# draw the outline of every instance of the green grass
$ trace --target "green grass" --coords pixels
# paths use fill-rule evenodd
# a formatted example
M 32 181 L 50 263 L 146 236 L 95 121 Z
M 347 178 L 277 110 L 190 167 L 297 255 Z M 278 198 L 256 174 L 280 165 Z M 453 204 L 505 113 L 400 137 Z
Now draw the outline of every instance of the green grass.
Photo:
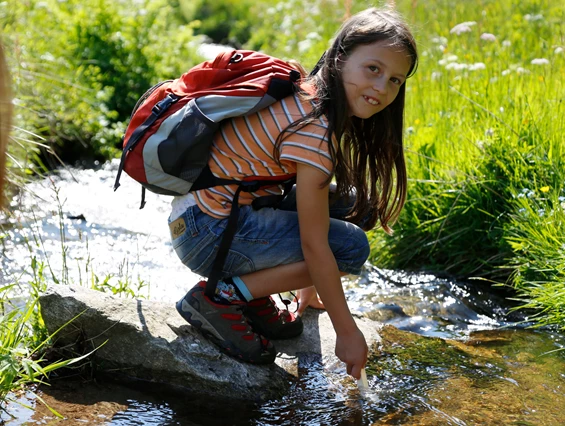
M 30 385 L 37 384 L 48 384 L 49 375 L 54 371 L 77 363 L 88 357 L 91 353 L 69 359 L 53 361 L 44 357 L 48 347 L 56 333 L 49 335 L 39 313 L 38 299 L 40 294 L 45 290 L 46 284 L 45 277 L 43 273 L 44 265 L 34 258 L 31 266 L 34 278 L 25 285 L 16 283 L 0 288 L 0 410 L 5 410 L 4 406 L 13 401 L 18 403 L 17 392 L 24 389 L 31 391 Z M 16 287 L 25 292 L 25 297 L 15 299 L 11 297 Z M 61 417 L 57 411 L 46 404 L 47 408 L 56 416 Z M 38 394 L 36 399 L 45 404 Z
M 391 238 L 378 231 L 373 234 L 372 260 L 380 266 L 450 273 L 459 277 L 483 276 L 513 286 L 527 305 L 539 311 L 539 324 L 553 324 L 565 329 L 564 232 L 565 211 L 564 116 L 564 88 L 562 75 L 565 71 L 565 22 L 562 8 L 549 1 L 483 1 L 473 2 L 399 2 L 399 7 L 408 17 L 417 30 L 421 59 L 418 73 L 408 84 L 406 119 L 407 131 L 406 152 L 410 182 L 409 199 Z M 455 25 L 466 21 L 475 21 L 469 31 L 458 35 L 449 32 Z M 491 33 L 497 38 L 493 41 L 480 39 L 482 33 Z

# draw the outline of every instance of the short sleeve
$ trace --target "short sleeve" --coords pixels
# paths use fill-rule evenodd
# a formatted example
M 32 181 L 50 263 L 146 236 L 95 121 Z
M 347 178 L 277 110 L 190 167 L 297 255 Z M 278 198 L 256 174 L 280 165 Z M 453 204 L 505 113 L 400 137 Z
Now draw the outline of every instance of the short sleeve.
M 306 164 L 314 167 L 318 169 L 328 176 L 332 174 L 333 167 L 329 150 L 327 136 L 327 127 L 319 122 L 314 122 L 296 131 L 291 131 L 285 138 L 281 145 L 280 158 L 282 162 L 287 161 Z

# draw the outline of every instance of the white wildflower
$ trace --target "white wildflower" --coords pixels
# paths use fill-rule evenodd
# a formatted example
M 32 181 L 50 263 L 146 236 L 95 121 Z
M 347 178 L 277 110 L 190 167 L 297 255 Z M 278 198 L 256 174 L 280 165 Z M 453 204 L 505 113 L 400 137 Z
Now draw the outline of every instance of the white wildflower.
M 49 53 L 42 54 L 40 58 L 45 61 L 51 62 L 55 61 L 55 59 L 54 55 L 48 52 Z
M 457 71 L 466 69 L 468 68 L 468 64 L 466 64 L 462 63 L 462 64 L 454 62 L 450 62 L 444 67 L 449 70 L 452 69 Z
M 438 64 L 443 66 L 451 62 L 455 62 L 458 60 L 458 56 L 456 55 L 450 55 L 438 61 Z
M 489 128 L 485 130 L 485 136 L 492 137 L 494 134 L 494 130 L 491 128 Z
M 511 41 L 507 40 L 505 40 L 502 42 L 502 46 L 505 47 L 510 47 L 511 45 Z
M 441 52 L 444 52 L 446 47 L 445 46 L 440 44 L 441 45 L 436 46 L 436 49 Z
M 517 67 L 516 70 L 517 73 L 520 74 L 528 74 L 530 71 L 522 67 Z
M 451 34 L 454 34 L 459 35 L 466 32 L 471 32 L 471 27 L 477 24 L 473 21 L 467 21 L 469 22 L 465 22 L 455 25 L 450 31 Z
M 504 113 L 505 110 L 504 107 L 501 106 L 499 109 L 500 112 L 503 113 Z
M 533 65 L 546 65 L 550 63 L 548 59 L 542 58 L 536 58 L 529 62 Z
M 564 50 L 563 47 L 558 47 L 554 50 L 554 54 L 557 54 L 555 55 L 563 53 Z
M 435 80 L 439 80 L 441 78 L 442 74 L 441 72 L 435 71 L 431 73 L 431 79 L 435 81 Z
M 312 40 L 308 39 L 306 39 L 299 42 L 298 43 L 298 51 L 301 53 L 303 53 L 309 50 L 312 46 Z
M 504 70 L 501 73 L 502 76 L 506 76 L 506 75 L 510 74 L 511 71 L 508 69 Z
M 446 45 L 448 42 L 447 38 L 438 36 L 434 37 L 433 37 L 431 41 L 434 43 L 444 45 Z
M 496 36 L 494 34 L 488 33 L 483 33 L 482 35 L 481 33 L 480 39 L 486 41 L 493 42 L 497 40 Z
M 522 198 L 524 197 L 531 198 L 535 196 L 535 192 L 532 190 L 528 188 L 523 188 L 518 196 L 518 198 Z
M 292 18 L 288 15 L 286 15 L 283 19 L 281 23 L 280 27 L 284 34 L 287 35 L 291 34 L 292 24 Z
M 415 131 L 414 127 L 411 126 L 406 129 L 406 130 L 408 134 L 414 134 L 415 132 Z
M 476 63 L 475 63 L 468 66 L 468 68 L 470 71 L 481 70 L 486 69 L 486 65 L 484 63 L 480 62 Z
M 531 14 L 527 14 L 523 16 L 525 20 L 530 22 L 539 21 L 544 19 L 542 14 L 537 14 L 533 15 Z
M 321 38 L 322 38 L 318 32 L 313 31 L 313 32 L 308 33 L 306 36 L 307 39 L 314 40 L 321 40 Z

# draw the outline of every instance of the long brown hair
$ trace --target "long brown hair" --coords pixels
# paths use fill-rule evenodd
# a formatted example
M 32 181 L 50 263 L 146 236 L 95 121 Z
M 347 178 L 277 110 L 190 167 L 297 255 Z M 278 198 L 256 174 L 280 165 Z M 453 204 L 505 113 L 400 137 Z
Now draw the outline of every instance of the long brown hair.
M 405 51 L 411 62 L 408 77 L 413 74 L 417 66 L 417 50 L 414 38 L 398 14 L 394 11 L 371 8 L 352 16 L 340 28 L 331 47 L 324 53 L 312 75 L 307 79 L 315 88 L 315 95 L 305 97 L 313 102 L 313 110 L 305 117 L 293 123 L 279 135 L 275 146 L 279 147 L 285 137 L 323 115 L 328 120 L 327 141 L 338 140 L 336 145 L 328 143 L 337 185 L 335 197 L 339 199 L 352 191 L 356 192 L 356 202 L 347 220 L 360 225 L 366 230 L 374 228 L 378 221 L 386 233 L 392 233 L 390 226 L 398 217 L 406 199 L 407 179 L 403 148 L 403 123 L 406 83 L 402 85 L 394 101 L 382 111 L 367 119 L 351 117 L 341 72 L 342 58 L 346 58 L 359 46 L 384 41 Z M 327 178 L 326 185 L 333 179 L 333 175 Z
M 7 67 L 3 48 L 0 42 L 0 209 L 3 205 L 4 197 L 3 188 L 4 190 L 5 164 L 5 160 L 6 148 L 11 127 L 12 107 L 12 103 L 10 87 L 10 78 Z

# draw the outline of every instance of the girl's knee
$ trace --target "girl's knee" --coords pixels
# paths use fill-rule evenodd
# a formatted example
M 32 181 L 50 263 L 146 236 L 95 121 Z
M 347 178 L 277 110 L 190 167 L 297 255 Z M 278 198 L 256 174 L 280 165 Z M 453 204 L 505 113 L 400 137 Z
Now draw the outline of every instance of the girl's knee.
M 359 275 L 363 266 L 367 260 L 370 254 L 370 245 L 365 232 L 361 229 L 351 224 L 352 229 L 347 238 L 343 239 L 338 250 L 334 251 L 335 257 L 341 272 L 357 275 Z
M 363 230 L 359 229 L 359 231 L 356 240 L 354 252 L 356 253 L 355 260 L 356 261 L 355 266 L 360 270 L 369 257 L 370 253 L 370 245 L 366 234 Z

